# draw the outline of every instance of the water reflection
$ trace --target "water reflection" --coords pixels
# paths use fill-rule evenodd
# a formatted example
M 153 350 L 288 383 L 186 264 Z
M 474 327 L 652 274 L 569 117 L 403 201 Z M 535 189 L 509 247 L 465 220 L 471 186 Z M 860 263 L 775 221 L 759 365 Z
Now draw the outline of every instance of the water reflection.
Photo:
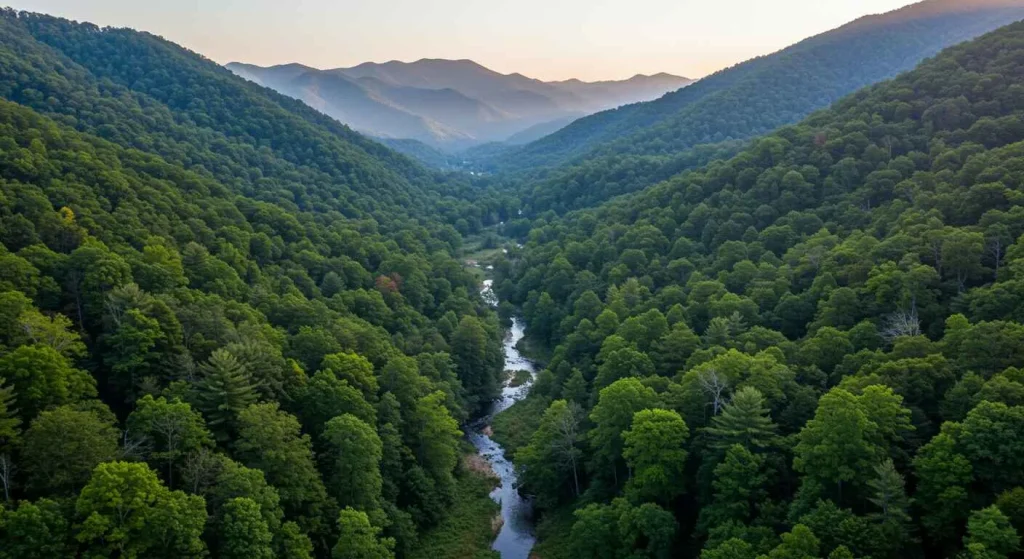
M 491 493 L 491 497 L 501 505 L 503 525 L 492 547 L 505 559 L 527 559 L 535 542 L 531 503 L 519 495 L 514 465 L 505 455 L 503 448 L 484 433 L 494 416 L 524 398 L 532 385 L 537 372 L 536 365 L 517 350 L 515 345 L 523 338 L 525 327 L 519 319 L 513 318 L 512 326 L 506 335 L 504 343 L 505 371 L 527 370 L 531 373 L 529 381 L 518 387 L 511 387 L 506 380 L 500 397 L 494 401 L 488 414 L 473 424 L 468 437 L 480 455 L 489 462 L 502 483 Z M 486 301 L 494 306 L 498 301 L 492 289 L 492 280 L 485 280 L 482 293 Z

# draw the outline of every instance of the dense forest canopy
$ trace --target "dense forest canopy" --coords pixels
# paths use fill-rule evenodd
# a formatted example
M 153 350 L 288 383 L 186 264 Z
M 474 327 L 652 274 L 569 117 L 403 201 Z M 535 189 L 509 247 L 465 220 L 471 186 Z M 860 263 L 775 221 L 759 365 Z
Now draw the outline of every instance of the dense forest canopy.
M 532 221 L 523 249 L 496 263 L 500 297 L 521 306 L 534 337 L 556 349 L 515 423 L 521 442 L 515 452 L 523 486 L 551 514 L 577 509 L 553 539 L 562 543 L 561 556 L 616 558 L 688 556 L 737 559 L 761 557 L 1010 557 L 1019 554 L 1024 490 L 1024 285 L 1021 274 L 1024 257 L 1024 22 L 946 51 L 897 79 L 858 92 L 804 121 L 757 140 L 738 154 L 594 209 L 557 218 L 551 213 Z
M 293 101 L 243 81 L 215 64 L 153 36 L 7 10 L 0 14 L 0 339 L 0 486 L 5 504 L 0 511 L 0 557 L 118 556 L 125 557 L 386 557 L 414 550 L 418 533 L 443 519 L 453 494 L 461 424 L 495 395 L 501 363 L 500 332 L 496 315 L 478 296 L 478 280 L 458 262 L 461 235 L 501 219 L 508 210 L 496 195 L 453 175 L 436 174 Z
M 648 187 L 686 169 L 701 167 L 711 160 L 736 153 L 743 141 L 795 122 L 853 92 L 914 67 L 917 63 L 947 47 L 1024 18 L 1024 6 L 1015 1 L 985 0 L 972 2 L 930 0 L 879 16 L 869 16 L 777 52 L 728 68 L 653 102 L 630 105 L 584 118 L 549 136 L 496 158 L 493 168 L 527 175 L 522 188 L 525 209 L 535 215 L 550 209 L 559 213 L 596 205 L 615 196 Z
M 381 559 L 494 555 L 435 535 L 466 526 L 453 510 L 492 515 L 486 507 L 461 508 L 463 432 L 498 394 L 502 379 L 502 319 L 519 312 L 528 324 L 528 349 L 547 358 L 526 400 L 497 416 L 493 430 L 517 464 L 519 480 L 539 511 L 542 559 L 1016 558 L 1022 554 L 1024 499 L 1024 23 L 1016 23 L 945 51 L 890 81 L 878 83 L 948 46 L 1024 16 L 1024 7 L 1008 0 L 933 0 L 869 19 L 720 73 L 658 101 L 595 116 L 514 154 L 515 163 L 488 177 L 431 170 L 289 98 L 247 82 L 201 56 L 152 35 L 7 10 L 0 15 L 0 557 L 172 557 Z M 492 260 L 497 312 L 480 297 L 480 276 L 464 264 L 468 238 Z

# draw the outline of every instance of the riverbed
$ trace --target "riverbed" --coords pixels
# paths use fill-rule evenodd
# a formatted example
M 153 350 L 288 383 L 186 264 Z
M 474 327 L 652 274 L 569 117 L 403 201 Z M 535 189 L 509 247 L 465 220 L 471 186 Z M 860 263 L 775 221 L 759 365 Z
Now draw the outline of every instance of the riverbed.
M 516 347 L 524 335 L 525 327 L 521 320 L 514 318 L 504 341 L 505 371 L 525 370 L 530 372 L 530 380 L 517 387 L 508 386 L 512 376 L 508 375 L 504 381 L 501 396 L 492 403 L 487 415 L 472 424 L 468 437 L 480 456 L 487 460 L 500 480 L 500 484 L 490 495 L 500 505 L 503 524 L 491 548 L 504 559 L 527 559 L 536 541 L 534 530 L 532 504 L 519 495 L 515 468 L 510 457 L 506 457 L 503 448 L 486 434 L 494 416 L 526 397 L 535 379 L 537 372 L 536 364 L 523 356 Z M 485 280 L 482 294 L 491 305 L 498 304 L 490 280 Z

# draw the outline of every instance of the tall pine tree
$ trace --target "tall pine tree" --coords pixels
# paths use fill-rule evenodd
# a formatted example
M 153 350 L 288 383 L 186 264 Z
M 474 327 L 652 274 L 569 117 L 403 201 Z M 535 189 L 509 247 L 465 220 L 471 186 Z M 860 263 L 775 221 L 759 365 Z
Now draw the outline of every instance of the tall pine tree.
M 200 381 L 196 386 L 196 406 L 206 419 L 207 425 L 219 441 L 229 441 L 238 413 L 257 401 L 257 395 L 243 367 L 233 355 L 224 350 L 215 350 L 209 360 L 200 366 L 202 375 Z

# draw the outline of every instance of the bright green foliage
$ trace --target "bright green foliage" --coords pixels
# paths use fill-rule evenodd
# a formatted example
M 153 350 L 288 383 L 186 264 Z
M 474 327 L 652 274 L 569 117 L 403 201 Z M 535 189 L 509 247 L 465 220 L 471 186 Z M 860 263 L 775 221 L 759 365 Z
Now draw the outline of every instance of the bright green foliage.
M 238 414 L 256 401 L 257 397 L 244 368 L 233 355 L 224 350 L 216 350 L 211 356 L 209 361 L 200 366 L 202 377 L 196 388 L 196 406 L 206 419 L 206 423 L 214 433 L 218 440 L 224 441 L 228 439 L 233 431 Z
M 634 502 L 655 501 L 666 503 L 684 490 L 684 476 L 687 453 L 684 446 L 689 436 L 689 429 L 677 412 L 657 409 L 638 411 L 634 416 L 630 429 L 622 434 L 624 445 L 623 455 L 632 473 L 626 487 L 626 493 Z
M 207 517 L 204 500 L 200 497 L 170 490 L 161 484 L 155 473 L 144 464 L 120 462 L 111 462 L 98 466 L 78 497 L 75 506 L 78 528 L 76 538 L 84 548 L 86 557 L 202 557 L 206 550 L 201 536 Z
M 631 377 L 642 378 L 654 375 L 654 366 L 649 357 L 645 354 L 631 347 L 624 347 L 608 354 L 598 369 L 597 375 L 594 380 L 595 389 L 603 389 L 618 380 Z
M 352 386 L 360 390 L 367 401 L 375 401 L 379 390 L 378 382 L 374 374 L 373 365 L 366 358 L 354 353 L 340 353 L 326 356 L 322 362 L 320 368 L 333 372 L 338 379 L 346 381 Z
M 538 504 L 541 508 L 549 508 L 559 503 L 562 498 L 568 495 L 578 496 L 580 491 L 580 481 L 583 452 L 580 447 L 582 440 L 582 432 L 580 423 L 583 418 L 583 412 L 578 403 L 556 400 L 547 408 L 536 431 L 532 435 L 529 444 L 516 451 L 515 462 L 521 471 L 520 479 L 525 491 L 537 496 Z
M 23 501 L 17 507 L 5 510 L 0 506 L 0 541 L 5 542 L 0 551 L 0 558 L 7 559 L 61 557 L 73 555 L 70 539 L 71 532 L 69 523 L 59 503 L 46 499 L 42 499 L 36 502 Z
M 725 541 L 711 549 L 706 549 L 701 552 L 700 559 L 756 559 L 756 554 L 754 549 L 750 544 L 743 540 L 738 538 L 734 538 Z
M 743 387 L 736 392 L 720 413 L 712 419 L 711 426 L 705 429 L 712 439 L 712 446 L 722 451 L 738 444 L 751 451 L 763 450 L 771 446 L 775 438 L 776 427 L 773 423 L 761 393 L 754 387 Z
M 142 437 L 148 445 L 149 457 L 156 462 L 163 462 L 168 487 L 173 488 L 175 465 L 186 455 L 204 446 L 212 445 L 213 440 L 206 427 L 203 417 L 186 403 L 176 400 L 169 402 L 163 397 L 156 399 L 147 394 L 136 403 L 136 408 L 128 419 L 127 426 L 131 434 Z
M 590 414 L 590 420 L 594 423 L 594 427 L 590 432 L 590 439 L 593 450 L 593 469 L 598 475 L 618 478 L 624 445 L 622 434 L 631 427 L 636 412 L 656 407 L 657 397 L 654 391 L 644 385 L 637 379 L 622 379 L 601 390 L 598 402 Z
M 292 522 L 287 522 L 282 527 L 280 531 L 275 537 L 275 545 L 277 549 L 277 557 L 284 559 L 311 559 L 313 556 L 313 546 L 308 536 L 304 534 L 296 523 Z
M 34 488 L 59 493 L 70 493 L 86 484 L 98 464 L 117 458 L 120 431 L 108 419 L 90 411 L 80 410 L 65 406 L 41 413 L 25 432 L 23 443 L 23 458 L 25 471 L 30 474 L 29 480 Z
M 85 372 L 73 367 L 68 359 L 53 348 L 43 345 L 24 345 L 0 357 L 0 379 L 13 388 L 17 399 L 18 410 L 22 418 L 27 421 L 32 419 L 41 411 L 49 407 L 72 403 L 81 399 L 96 395 L 95 380 Z
M 379 509 L 381 505 L 382 479 L 380 471 L 380 463 L 382 459 L 382 443 L 380 438 L 372 427 L 353 415 L 345 414 L 332 419 L 327 423 L 321 438 L 325 449 L 320 458 L 322 463 L 326 462 L 329 473 L 327 484 L 328 490 L 341 507 L 348 507 L 371 514 Z
M 841 484 L 863 478 L 875 459 L 879 457 L 879 449 L 868 440 L 868 433 L 872 428 L 868 419 L 857 403 L 856 397 L 842 389 L 835 389 L 821 398 L 815 416 L 801 432 L 799 442 L 795 450 L 794 468 L 814 477 L 824 483 Z
M 276 488 L 268 484 L 262 471 L 244 466 L 226 457 L 216 456 L 210 486 L 202 493 L 206 500 L 212 516 L 211 521 L 216 523 L 222 521 L 224 512 L 224 505 L 234 499 L 241 498 L 255 502 L 258 506 L 264 522 L 273 533 L 280 529 L 284 514 L 281 508 L 279 493 Z
M 971 462 L 956 449 L 956 441 L 951 428 L 944 426 L 943 431 L 920 449 L 914 460 L 915 473 L 918 479 L 918 486 L 915 498 L 922 511 L 921 522 L 927 533 L 935 542 L 948 542 L 958 523 L 966 519 L 970 503 L 968 489 L 973 479 L 973 470 Z
M 489 335 L 481 322 L 474 317 L 464 317 L 450 339 L 452 357 L 459 378 L 468 394 L 475 396 L 469 400 L 470 412 L 475 412 L 489 399 L 497 394 L 499 384 L 498 379 L 501 368 L 501 354 L 495 350 L 494 345 L 489 343 Z
M 380 538 L 380 528 L 371 525 L 367 515 L 363 512 L 347 508 L 341 511 L 338 521 L 339 539 L 332 551 L 331 558 L 336 559 L 394 559 L 393 551 L 394 541 L 388 538 Z
M 782 535 L 782 543 L 766 556 L 767 559 L 818 559 L 819 541 L 807 526 L 798 524 L 788 533 Z
M 967 534 L 964 539 L 964 543 L 970 557 L 977 557 L 989 559 L 999 559 L 1007 557 L 1019 549 L 1020 537 L 1010 523 L 1009 519 L 994 505 L 971 513 L 967 526 Z
M 421 438 L 416 451 L 422 464 L 437 480 L 448 480 L 457 463 L 459 440 L 462 434 L 457 424 L 443 404 L 446 396 L 441 392 L 434 392 L 423 397 L 417 403 L 412 422 L 417 427 L 416 431 Z
M 984 401 L 971 411 L 960 427 L 958 438 L 958 448 L 971 463 L 974 473 L 978 480 L 988 485 L 996 493 L 1024 484 L 1024 406 L 1007 406 L 1003 403 Z
M 266 481 L 279 491 L 282 505 L 290 518 L 303 518 L 307 528 L 317 524 L 314 519 L 321 511 L 327 498 L 326 489 L 313 461 L 312 445 L 308 435 L 302 435 L 298 421 L 292 416 L 279 410 L 277 404 L 255 404 L 240 413 L 238 419 L 238 438 L 235 443 L 238 458 L 246 466 L 260 470 L 266 475 Z
M 46 496 L 71 497 L 97 462 L 119 458 L 149 462 L 167 484 L 210 497 L 209 542 L 215 547 L 225 501 L 238 497 L 253 498 L 275 539 L 275 553 L 296 555 L 329 554 L 337 514 L 320 480 L 330 468 L 313 460 L 311 446 L 295 422 L 272 410 L 243 425 L 238 418 L 258 400 L 276 404 L 299 415 L 313 437 L 339 410 L 310 422 L 302 396 L 316 370 L 329 371 L 350 384 L 338 400 L 332 382 L 316 401 L 355 415 L 373 427 L 386 366 L 399 360 L 411 364 L 389 389 L 400 397 L 400 408 L 387 421 L 390 491 L 380 524 L 409 542 L 430 523 L 443 519 L 458 453 L 457 421 L 467 419 L 467 401 L 483 406 L 497 385 L 463 386 L 450 353 L 470 377 L 498 378 L 501 338 L 496 314 L 478 297 L 479 279 L 461 265 L 461 237 L 508 219 L 519 202 L 465 175 L 434 173 L 304 105 L 234 76 L 217 64 L 155 36 L 126 29 L 105 29 L 42 15 L 3 10 L 0 15 L 0 379 L 5 409 L 0 412 L 0 480 L 13 501 Z M 63 406 L 102 412 L 103 442 L 88 447 L 96 421 L 84 421 L 67 431 L 83 440 L 59 447 L 53 432 L 26 434 L 34 419 Z M 51 468 L 78 472 L 65 488 L 47 485 Z M 420 444 L 418 431 L 424 422 L 438 427 L 438 443 Z M 228 455 L 256 468 L 240 471 L 221 459 Z M 420 399 L 437 391 L 447 395 L 419 406 Z M 302 528 L 288 537 L 279 533 L 284 525 Z M 271 499 L 268 479 L 281 493 Z
M 855 486 L 865 483 L 876 461 L 881 460 L 888 454 L 890 444 L 909 428 L 909 411 L 901 406 L 902 399 L 884 387 L 867 387 L 861 396 L 855 396 L 842 389 L 834 389 L 821 398 L 814 418 L 808 422 L 800 434 L 799 441 L 795 449 L 794 468 L 814 478 L 824 485 L 835 484 L 841 502 L 843 483 L 849 483 Z
M 255 501 L 245 498 L 234 498 L 224 504 L 221 511 L 222 517 L 219 530 L 218 553 L 220 557 L 235 559 L 273 559 L 275 555 L 272 546 L 272 535 L 260 513 L 260 507 Z
M 305 424 L 311 432 L 320 433 L 324 430 L 326 423 L 335 417 L 346 414 L 350 414 L 369 424 L 376 423 L 376 411 L 367 401 L 363 393 L 346 379 L 339 379 L 331 369 L 316 372 L 301 391 L 298 400 L 301 406 L 301 414 Z

